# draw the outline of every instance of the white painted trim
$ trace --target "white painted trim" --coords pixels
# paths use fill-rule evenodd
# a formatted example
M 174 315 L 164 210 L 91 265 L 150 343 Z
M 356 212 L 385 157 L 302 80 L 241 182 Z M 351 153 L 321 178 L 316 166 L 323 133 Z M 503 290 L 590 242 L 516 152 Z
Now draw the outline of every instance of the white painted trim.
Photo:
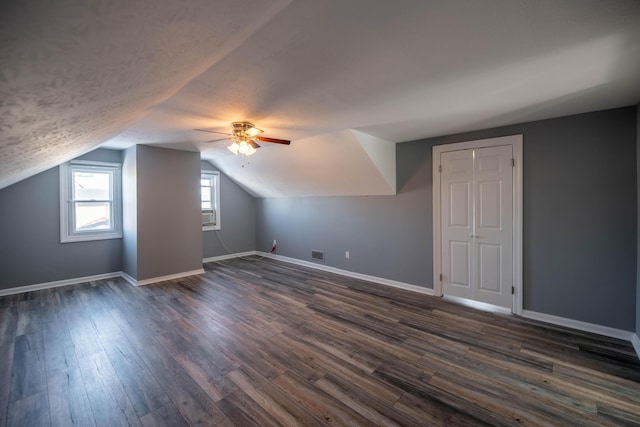
M 510 309 L 478 301 L 447 295 L 445 295 L 441 298 L 446 301 L 447 301 L 475 309 L 493 313 L 508 314 L 508 315 L 512 314 Z
M 123 238 L 122 187 L 122 166 L 118 163 L 112 163 L 92 161 L 75 160 L 70 162 L 59 165 L 59 183 L 60 189 L 59 193 L 60 223 L 60 243 L 66 243 Z M 111 200 L 112 205 L 111 208 L 113 230 L 105 230 L 78 232 L 73 231 L 73 226 L 75 215 L 71 207 L 73 181 L 72 174 L 75 169 L 82 169 L 108 171 L 113 178 L 111 191 L 112 195 Z
M 242 257 L 254 255 L 258 255 L 256 251 L 248 251 L 246 252 L 236 253 L 218 256 L 206 258 L 203 259 L 203 263 L 215 262 L 223 260 Z
M 379 284 L 411 291 L 427 295 L 433 296 L 433 289 L 423 287 L 406 283 L 350 271 L 327 266 L 322 264 L 318 264 L 307 261 L 301 260 L 280 255 L 276 255 L 258 251 L 257 255 L 266 257 L 293 264 L 325 271 L 345 276 L 368 281 Z
M 202 227 L 202 231 L 208 231 L 221 230 L 221 225 L 220 192 L 220 171 L 201 170 L 201 178 L 203 175 L 207 175 L 215 177 L 213 186 L 214 190 L 214 199 L 215 197 L 214 205 L 215 205 L 213 209 L 216 215 L 216 221 L 214 225 L 204 226 Z
M 204 269 L 200 269 L 189 272 L 180 273 L 173 275 L 139 281 L 127 274 L 121 271 L 96 275 L 68 279 L 16 287 L 5 289 L 0 289 L 0 297 L 10 295 L 23 293 L 71 285 L 93 281 L 102 280 L 120 277 L 135 286 L 140 286 L 165 280 L 169 280 L 204 273 Z M 238 253 L 203 259 L 203 263 L 212 262 L 227 259 L 247 256 L 256 255 L 257 251 L 249 251 L 247 252 Z
M 432 195 L 433 233 L 433 287 L 435 296 L 442 296 L 442 282 L 439 277 L 442 273 L 441 234 L 441 206 L 440 202 L 441 196 L 441 183 L 440 162 L 435 160 L 440 158 L 440 153 L 436 153 L 435 147 L 432 147 Z
M 635 333 L 632 338 L 631 341 L 631 342 L 638 357 L 640 360 L 640 339 L 637 333 Z
M 131 285 L 136 286 L 137 281 L 131 276 L 124 272 L 122 272 L 121 275 L 122 278 L 131 284 Z
M 0 297 L 10 295 L 53 288 L 93 281 L 102 280 L 120 277 L 122 276 L 122 272 L 114 272 L 112 273 L 108 273 L 96 275 L 82 277 L 62 280 L 29 285 L 0 290 Z
M 519 135 L 519 140 L 512 145 L 515 162 L 513 174 L 513 204 L 514 208 L 513 225 L 513 280 L 515 289 L 515 293 L 513 299 L 513 307 L 512 312 L 517 315 L 521 315 L 523 311 L 523 226 L 524 228 L 523 218 L 523 135 Z
M 432 189 L 433 225 L 433 270 L 434 296 L 443 296 L 442 285 L 440 280 L 441 268 L 441 214 L 440 195 L 441 177 L 439 169 L 441 154 L 445 152 L 505 145 L 511 145 L 513 149 L 513 154 L 515 161 L 515 165 L 513 169 L 513 230 L 513 282 L 515 289 L 512 312 L 517 315 L 521 315 L 523 311 L 523 272 L 522 268 L 523 240 L 523 140 L 522 134 L 434 146 L 432 150 L 432 169 L 433 185 Z
M 195 275 L 204 274 L 204 269 L 199 269 L 190 271 L 163 276 L 147 279 L 141 280 L 137 280 L 127 274 L 123 272 L 121 276 L 131 284 L 135 286 L 143 286 L 163 281 L 172 280 Z
M 535 320 L 579 330 L 593 333 L 623 340 L 630 341 L 635 334 L 632 332 L 605 326 L 590 323 L 562 317 L 546 314 L 528 310 L 523 310 L 522 317 Z

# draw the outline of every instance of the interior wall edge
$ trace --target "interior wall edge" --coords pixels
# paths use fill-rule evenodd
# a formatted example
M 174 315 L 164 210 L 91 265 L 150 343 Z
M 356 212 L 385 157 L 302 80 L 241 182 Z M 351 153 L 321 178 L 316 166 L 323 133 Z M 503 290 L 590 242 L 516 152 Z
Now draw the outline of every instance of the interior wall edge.
M 637 210 L 636 235 L 636 294 L 635 325 L 636 337 L 640 332 L 640 101 L 636 106 L 636 118 L 635 122 L 636 128 L 636 192 L 637 202 L 636 206 Z M 640 345 L 636 349 L 636 350 L 640 356 L 640 351 L 637 350 Z
M 631 340 L 631 342 L 638 357 L 640 360 L 640 339 L 637 333 L 635 334 L 633 334 L 633 336 Z

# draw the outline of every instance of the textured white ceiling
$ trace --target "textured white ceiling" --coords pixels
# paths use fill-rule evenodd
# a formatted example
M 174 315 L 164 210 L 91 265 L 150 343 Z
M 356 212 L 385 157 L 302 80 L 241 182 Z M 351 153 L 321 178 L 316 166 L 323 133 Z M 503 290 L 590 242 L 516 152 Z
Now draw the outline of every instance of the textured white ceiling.
M 640 97 L 640 1 L 634 0 L 443 0 L 435 1 L 305 0 L 297 1 L 237 0 L 73 1 L 4 1 L 0 9 L 0 188 L 103 144 L 120 148 L 139 143 L 198 151 L 257 196 L 277 196 L 360 194 L 389 194 L 388 163 L 367 150 L 365 140 L 392 143 L 470 130 L 635 104 Z M 202 144 L 214 136 L 190 130 L 203 127 L 226 130 L 230 121 L 250 120 L 266 131 L 265 135 L 294 141 L 290 147 L 265 144 L 244 166 L 224 151 L 224 143 Z

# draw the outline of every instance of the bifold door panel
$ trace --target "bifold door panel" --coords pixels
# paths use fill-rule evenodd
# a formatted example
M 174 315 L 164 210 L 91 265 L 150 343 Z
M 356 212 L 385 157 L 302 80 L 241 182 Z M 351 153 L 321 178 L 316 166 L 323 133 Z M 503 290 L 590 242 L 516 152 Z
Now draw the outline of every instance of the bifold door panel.
M 508 308 L 512 308 L 513 264 L 513 198 L 512 145 L 446 152 L 441 153 L 441 217 L 443 294 L 475 300 Z

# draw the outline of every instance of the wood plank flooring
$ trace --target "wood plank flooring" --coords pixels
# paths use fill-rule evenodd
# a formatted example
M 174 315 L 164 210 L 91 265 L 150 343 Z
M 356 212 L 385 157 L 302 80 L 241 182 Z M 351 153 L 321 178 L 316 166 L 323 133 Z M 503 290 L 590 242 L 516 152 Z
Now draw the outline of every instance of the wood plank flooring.
M 350 426 L 581 425 L 640 425 L 640 364 L 630 343 L 508 316 L 480 312 L 423 295 L 257 257 L 250 257 L 206 264 L 204 275 L 137 288 L 118 278 L 0 298 L 0 426 L 90 426 L 113 425 L 154 426 L 210 425 L 221 426 Z

